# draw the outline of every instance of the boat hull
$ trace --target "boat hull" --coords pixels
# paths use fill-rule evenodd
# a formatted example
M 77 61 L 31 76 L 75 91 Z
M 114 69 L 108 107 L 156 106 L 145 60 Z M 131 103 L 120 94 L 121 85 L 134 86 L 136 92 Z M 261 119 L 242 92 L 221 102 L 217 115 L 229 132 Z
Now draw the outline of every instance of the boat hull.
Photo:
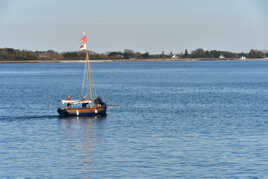
M 58 112 L 60 116 L 65 117 L 75 116 L 88 117 L 101 116 L 106 115 L 106 105 L 98 107 L 81 108 L 58 108 L 57 112 Z

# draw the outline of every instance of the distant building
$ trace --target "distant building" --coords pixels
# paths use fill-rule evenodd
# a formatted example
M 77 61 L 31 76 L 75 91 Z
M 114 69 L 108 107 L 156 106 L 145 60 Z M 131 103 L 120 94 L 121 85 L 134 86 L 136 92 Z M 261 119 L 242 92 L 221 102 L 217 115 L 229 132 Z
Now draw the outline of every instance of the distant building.
M 246 58 L 247 57 L 243 56 L 242 55 L 241 60 L 246 60 Z
M 219 57 L 219 59 L 225 59 L 225 57 L 221 54 Z
M 45 53 L 40 53 L 38 57 L 40 59 L 49 59 L 49 54 L 44 52 Z
M 175 54 L 171 56 L 172 59 L 176 59 L 177 58 L 177 54 L 176 56 Z

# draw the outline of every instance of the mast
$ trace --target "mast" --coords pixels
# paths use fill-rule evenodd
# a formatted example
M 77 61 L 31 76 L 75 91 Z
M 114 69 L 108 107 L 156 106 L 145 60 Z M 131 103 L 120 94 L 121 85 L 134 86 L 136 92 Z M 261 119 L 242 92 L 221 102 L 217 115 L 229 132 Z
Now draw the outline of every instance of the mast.
M 89 85 L 89 91 L 91 103 L 90 104 L 91 108 L 93 105 L 93 101 L 92 86 L 91 81 L 90 68 L 90 64 L 89 55 L 88 48 L 87 39 L 86 42 L 86 60 L 88 73 Z M 83 35 L 86 36 L 85 32 L 84 31 Z

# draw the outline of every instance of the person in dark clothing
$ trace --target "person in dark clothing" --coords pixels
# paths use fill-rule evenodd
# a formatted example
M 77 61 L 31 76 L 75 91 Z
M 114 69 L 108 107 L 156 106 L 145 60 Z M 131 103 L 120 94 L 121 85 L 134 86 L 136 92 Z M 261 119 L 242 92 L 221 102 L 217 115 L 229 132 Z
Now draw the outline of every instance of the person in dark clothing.
M 89 103 L 86 102 L 84 103 L 82 103 L 82 108 L 87 108 L 87 104 Z M 87 100 L 85 95 L 83 98 L 83 101 L 86 101 Z
M 102 99 L 98 96 L 94 101 L 95 105 L 98 106 L 102 106 L 103 104 Z
M 71 103 L 67 103 L 67 108 L 71 108 Z M 67 100 L 71 100 L 71 97 L 69 96 L 68 95 Z

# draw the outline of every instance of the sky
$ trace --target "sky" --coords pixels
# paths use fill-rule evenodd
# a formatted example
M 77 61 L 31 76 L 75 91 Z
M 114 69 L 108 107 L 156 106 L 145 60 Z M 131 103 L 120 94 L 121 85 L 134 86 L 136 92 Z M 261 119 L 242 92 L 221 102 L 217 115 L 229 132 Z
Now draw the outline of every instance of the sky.
M 122 51 L 125 49 L 131 49 L 136 51 L 153 53 L 170 52 L 178 53 L 183 52 L 186 48 L 190 51 L 198 48 L 202 48 L 208 50 L 224 50 L 238 52 L 246 52 L 251 49 L 268 50 L 268 44 L 268 1 L 266 0 L 94 0 L 28 0 L 24 1 L 20 0 L 0 0 L 0 48 L 12 48 L 30 50 L 54 50 L 60 52 L 79 50 L 82 31 L 87 33 L 89 49 L 101 53 L 113 51 Z

